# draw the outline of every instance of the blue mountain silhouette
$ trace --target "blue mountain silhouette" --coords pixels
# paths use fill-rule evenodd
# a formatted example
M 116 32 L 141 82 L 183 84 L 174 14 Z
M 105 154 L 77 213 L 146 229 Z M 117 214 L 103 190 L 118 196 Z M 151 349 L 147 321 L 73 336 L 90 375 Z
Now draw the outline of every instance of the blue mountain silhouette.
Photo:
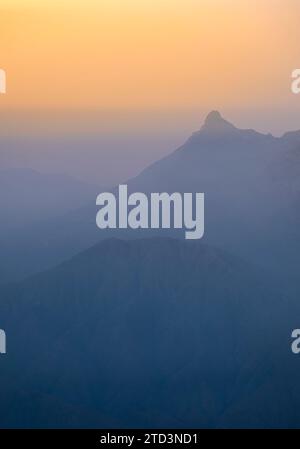
M 200 130 L 193 134 L 179 149 L 148 167 L 136 177 L 127 181 L 129 191 L 149 192 L 204 192 L 206 196 L 206 223 L 204 241 L 235 253 L 239 256 L 265 268 L 291 279 L 299 278 L 296 267 L 299 263 L 299 243 L 298 232 L 300 219 L 299 212 L 300 184 L 300 132 L 288 133 L 280 138 L 259 133 L 253 130 L 240 130 L 222 118 L 219 112 L 214 111 L 209 114 Z M 95 198 L 92 198 L 90 204 L 52 220 L 46 221 L 23 232 L 19 231 L 0 236 L 0 269 L 2 282 L 20 278 L 52 266 L 103 239 L 111 237 L 132 238 L 154 236 L 151 232 L 100 231 L 95 224 L 96 209 Z M 160 235 L 182 237 L 182 231 L 178 234 L 164 230 Z
M 299 317 L 299 303 L 288 300 L 278 289 L 276 284 L 250 265 L 224 252 L 197 242 L 156 238 L 125 241 L 109 238 L 54 269 L 1 289 L 0 323 L 9 338 L 9 355 L 1 361 L 1 384 L 0 427 L 36 428 L 55 427 L 137 428 L 298 427 L 300 418 L 300 388 L 295 376 L 299 360 L 290 351 L 290 330 Z

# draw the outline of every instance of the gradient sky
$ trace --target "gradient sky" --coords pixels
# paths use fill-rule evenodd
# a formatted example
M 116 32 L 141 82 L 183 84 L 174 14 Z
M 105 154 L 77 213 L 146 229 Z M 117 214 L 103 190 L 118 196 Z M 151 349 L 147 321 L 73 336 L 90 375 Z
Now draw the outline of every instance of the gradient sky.
M 1 105 L 12 108 L 180 108 L 209 107 L 214 104 L 225 107 L 285 105 L 294 101 L 289 94 L 291 71 L 300 65 L 299 47 L 300 37 L 300 8 L 298 0 L 74 0 L 0 0 L 0 66 L 8 72 L 8 93 L 5 99 L 1 99 Z
M 300 127 L 300 96 L 291 94 L 291 72 L 300 66 L 300 0 L 0 0 L 0 67 L 7 72 L 7 94 L 0 97 L 0 167 L 24 166 L 46 171 L 64 172 L 108 185 L 135 175 L 149 163 L 174 150 L 194 131 L 200 127 L 205 116 L 211 109 L 219 109 L 225 117 L 238 126 L 276 134 Z

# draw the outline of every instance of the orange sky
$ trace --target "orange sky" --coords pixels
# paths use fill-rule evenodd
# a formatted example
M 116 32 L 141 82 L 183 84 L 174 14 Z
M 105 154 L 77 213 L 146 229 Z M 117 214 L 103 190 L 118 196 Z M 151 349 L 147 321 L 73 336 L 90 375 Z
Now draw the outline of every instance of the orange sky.
M 290 75 L 292 70 L 300 65 L 299 45 L 300 41 L 300 2 L 295 0 L 54 0 L 0 0 L 0 67 L 6 70 L 8 82 L 6 96 L 1 96 L 1 108 L 128 108 L 185 108 L 218 106 L 223 107 L 280 107 L 296 101 L 290 93 Z

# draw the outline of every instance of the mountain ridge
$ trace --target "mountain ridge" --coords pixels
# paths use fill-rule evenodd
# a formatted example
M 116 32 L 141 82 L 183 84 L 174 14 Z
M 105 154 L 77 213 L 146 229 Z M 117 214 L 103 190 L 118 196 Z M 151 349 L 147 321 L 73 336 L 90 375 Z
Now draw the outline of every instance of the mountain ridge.
M 220 125 L 230 132 L 222 133 L 199 131 L 174 152 L 145 168 L 141 173 L 127 181 L 129 192 L 143 192 L 147 194 L 154 192 L 204 192 L 206 200 L 206 229 L 204 237 L 205 242 L 234 252 L 244 258 L 280 273 L 282 269 L 282 259 L 292 272 L 298 261 L 299 249 L 294 239 L 299 221 L 296 205 L 299 203 L 300 191 L 300 149 L 297 138 L 277 138 L 270 135 L 259 134 L 252 130 L 240 130 L 223 119 L 219 113 L 215 111 L 208 115 L 207 121 L 211 130 Z M 139 230 L 134 233 L 117 231 L 101 231 L 96 227 L 95 220 L 97 209 L 91 200 L 90 204 L 50 222 L 35 227 L 23 233 L 0 239 L 0 246 L 3 256 L 3 273 L 2 281 L 19 278 L 54 265 L 102 239 L 108 238 L 112 235 L 123 238 L 152 237 L 152 232 L 145 233 Z M 23 260 L 30 248 L 33 258 Z M 171 230 L 169 234 L 173 236 L 178 235 Z M 161 235 L 167 237 L 166 229 Z M 8 245 L 13 241 L 13 249 Z M 19 262 L 16 268 L 15 258 Z
M 3 427 L 88 427 L 129 428 L 133 426 L 145 428 L 187 428 L 252 426 L 256 421 L 256 413 L 246 404 L 266 382 L 271 393 L 266 397 L 256 399 L 255 406 L 262 410 L 273 409 L 260 424 L 271 428 L 279 418 L 281 426 L 288 426 L 297 420 L 299 413 L 291 403 L 278 415 L 276 406 L 291 384 L 277 386 L 277 381 L 288 376 L 293 368 L 286 345 L 292 316 L 296 316 L 299 307 L 282 296 L 275 285 L 252 267 L 231 255 L 198 242 L 194 244 L 183 240 L 158 238 L 131 240 L 109 239 L 51 270 L 1 290 L 5 300 L 0 303 L 1 324 L 9 336 L 10 357 L 6 360 L 0 390 L 1 394 L 0 419 Z M 242 407 L 243 413 L 237 416 L 235 410 Z M 298 389 L 294 394 L 300 397 Z

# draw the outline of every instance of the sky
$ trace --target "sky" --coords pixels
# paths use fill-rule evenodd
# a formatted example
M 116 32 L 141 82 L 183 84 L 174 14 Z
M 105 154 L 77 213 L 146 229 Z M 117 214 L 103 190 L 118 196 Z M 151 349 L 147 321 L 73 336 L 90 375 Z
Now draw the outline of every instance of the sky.
M 70 108 L 184 108 L 210 105 L 211 103 L 234 107 L 243 103 L 249 106 L 286 104 L 291 70 L 299 65 L 299 51 L 300 31 L 299 26 L 300 8 L 298 0 L 84 0 L 0 0 L 0 25 L 1 65 L 7 70 L 9 94 L 5 101 L 7 107 Z
M 238 125 L 279 134 L 288 129 L 293 129 L 299 121 L 300 97 L 293 95 L 290 88 L 292 70 L 300 66 L 299 44 L 300 40 L 300 2 L 296 0 L 45 0 L 0 0 L 0 68 L 5 69 L 7 76 L 7 94 L 0 97 L 0 114 L 9 124 L 3 128 L 15 134 L 30 130 L 33 134 L 51 133 L 53 123 L 60 131 L 95 133 L 98 127 L 91 115 L 95 110 L 101 117 L 102 128 L 118 134 L 140 132 L 142 128 L 146 135 L 161 132 L 160 127 L 169 127 L 168 132 L 181 130 L 180 136 L 199 127 L 206 114 L 213 109 L 218 109 Z M 71 117 L 77 113 L 79 117 L 73 130 Z M 62 118 L 57 125 L 54 118 L 58 112 Z M 32 111 L 36 111 L 36 120 L 31 120 Z

